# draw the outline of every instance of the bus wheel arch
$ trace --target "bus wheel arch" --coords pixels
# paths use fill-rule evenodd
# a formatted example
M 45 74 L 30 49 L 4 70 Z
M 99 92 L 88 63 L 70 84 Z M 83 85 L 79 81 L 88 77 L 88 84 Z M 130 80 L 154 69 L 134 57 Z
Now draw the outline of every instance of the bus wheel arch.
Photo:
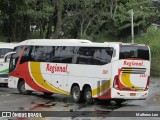
M 72 96 L 72 100 L 76 103 L 78 103 L 82 102 L 82 92 L 81 92 L 79 84 L 75 83 L 73 83 L 71 88 L 70 92 Z
M 85 84 L 83 87 L 83 96 L 86 102 L 86 103 L 91 104 L 95 103 L 94 102 L 94 99 L 92 97 L 92 90 L 90 85 L 89 84 Z
M 32 91 L 25 90 L 25 82 L 23 78 L 20 78 L 18 81 L 17 88 L 20 93 L 24 95 L 30 94 L 31 92 Z

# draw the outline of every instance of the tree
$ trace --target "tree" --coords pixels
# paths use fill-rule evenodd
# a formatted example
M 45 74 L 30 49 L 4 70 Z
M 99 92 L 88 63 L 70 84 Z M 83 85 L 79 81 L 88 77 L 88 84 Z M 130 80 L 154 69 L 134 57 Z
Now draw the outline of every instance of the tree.
M 119 4 L 117 9 L 117 13 L 114 20 L 114 28 L 110 31 L 113 33 L 117 35 L 125 36 L 129 36 L 130 34 L 131 22 L 131 17 L 130 10 L 133 9 L 134 13 L 134 25 L 135 33 L 137 34 L 141 32 L 139 31 L 146 31 L 147 27 L 151 24 L 152 20 L 151 18 L 156 15 L 153 6 L 153 4 L 147 0 L 140 0 L 142 1 L 136 0 L 131 0 L 129 1 L 124 2 L 126 3 L 121 3 Z

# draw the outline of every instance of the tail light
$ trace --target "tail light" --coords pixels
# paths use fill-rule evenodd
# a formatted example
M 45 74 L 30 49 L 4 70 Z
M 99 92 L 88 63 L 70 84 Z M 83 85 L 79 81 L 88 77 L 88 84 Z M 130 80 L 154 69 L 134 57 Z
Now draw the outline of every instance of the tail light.
M 113 87 L 118 90 L 119 90 L 119 76 L 117 74 L 114 78 Z
M 150 76 L 148 76 L 147 82 L 146 86 L 145 91 L 149 89 Z

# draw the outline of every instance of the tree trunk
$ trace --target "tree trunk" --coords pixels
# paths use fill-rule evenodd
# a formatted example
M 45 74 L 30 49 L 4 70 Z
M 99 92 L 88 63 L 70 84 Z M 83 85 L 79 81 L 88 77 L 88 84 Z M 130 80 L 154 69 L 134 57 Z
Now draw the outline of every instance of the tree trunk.
M 57 0 L 57 20 L 56 25 L 55 32 L 53 36 L 53 38 L 58 38 L 60 34 L 62 25 L 62 14 L 63 4 L 63 0 Z
M 14 18 L 12 17 L 10 17 L 10 23 L 11 37 L 12 41 L 16 41 L 16 22 Z
M 43 25 L 41 20 L 40 22 L 40 26 L 39 24 L 40 28 L 40 38 L 43 38 Z
M 31 21 L 30 17 L 26 17 L 26 25 L 25 29 L 26 27 L 25 32 L 25 39 L 29 39 L 30 29 Z
M 50 39 L 52 35 L 52 29 L 53 21 L 52 17 L 54 16 L 51 16 L 50 15 L 49 20 L 47 31 L 46 38 L 49 39 Z

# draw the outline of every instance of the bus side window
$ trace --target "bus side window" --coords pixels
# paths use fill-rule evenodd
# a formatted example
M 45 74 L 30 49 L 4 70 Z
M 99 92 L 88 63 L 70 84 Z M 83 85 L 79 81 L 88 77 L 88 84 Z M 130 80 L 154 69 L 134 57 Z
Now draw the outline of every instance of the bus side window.
M 114 48 L 110 47 L 107 47 L 106 50 L 107 59 L 106 63 L 110 63 L 113 55 Z
M 12 56 L 14 56 L 15 64 L 16 65 L 18 61 L 20 55 L 24 46 L 17 46 L 19 47 L 15 47 L 13 51 L 15 51 L 17 53 Z
M 63 63 L 72 63 L 72 59 L 74 54 L 73 51 L 74 53 L 74 47 L 68 46 L 63 46 L 60 52 L 60 62 Z
M 33 49 L 33 46 L 26 46 L 24 52 L 20 63 L 29 62 L 27 61 L 32 61 L 33 59 L 32 53 Z
M 75 50 L 73 58 L 72 63 L 81 64 L 97 65 L 102 65 L 110 63 L 112 56 L 113 52 L 113 48 L 107 47 L 75 47 Z
M 41 62 L 45 62 L 46 61 L 47 51 L 48 51 L 47 46 L 35 46 L 34 55 L 34 61 Z
M 76 64 L 77 63 L 77 59 L 79 55 L 79 47 L 74 47 L 73 51 L 72 64 Z
M 75 63 L 80 64 L 90 64 L 90 59 L 92 56 L 90 52 L 90 48 L 88 47 L 80 47 L 79 50 L 79 54 L 77 58 L 77 62 Z
M 60 61 L 60 48 L 61 50 L 60 46 L 56 46 L 51 48 L 53 49 L 50 51 L 50 56 L 51 54 L 50 58 L 50 62 L 57 63 L 61 62 Z

